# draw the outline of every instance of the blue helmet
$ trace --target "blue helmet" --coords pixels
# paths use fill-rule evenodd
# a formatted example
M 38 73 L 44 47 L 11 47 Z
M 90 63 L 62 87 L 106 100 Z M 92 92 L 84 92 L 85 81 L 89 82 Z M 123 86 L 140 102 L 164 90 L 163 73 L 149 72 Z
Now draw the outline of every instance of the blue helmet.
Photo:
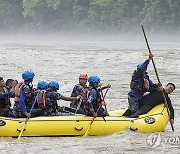
M 54 87 L 58 90 L 59 90 L 59 86 L 60 87 L 58 83 L 55 81 L 50 81 L 49 83 L 49 87 Z
M 142 67 L 143 63 L 139 63 L 137 66 L 137 69 L 140 69 Z
M 88 82 L 91 83 L 100 83 L 100 78 L 97 76 L 91 76 L 88 78 Z
M 48 87 L 48 83 L 45 81 L 39 81 L 37 87 L 37 89 L 47 89 Z
M 24 71 L 26 72 L 22 73 L 22 77 L 24 80 L 28 80 L 34 78 L 35 75 L 34 72 L 30 71 Z

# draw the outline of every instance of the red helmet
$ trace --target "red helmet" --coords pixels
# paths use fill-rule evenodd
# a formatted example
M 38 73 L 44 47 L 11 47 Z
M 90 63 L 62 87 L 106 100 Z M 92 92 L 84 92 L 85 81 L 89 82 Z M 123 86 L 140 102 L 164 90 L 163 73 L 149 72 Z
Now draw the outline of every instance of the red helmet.
M 82 73 L 79 75 L 79 79 L 86 79 L 87 80 L 88 79 L 88 75 L 86 73 Z

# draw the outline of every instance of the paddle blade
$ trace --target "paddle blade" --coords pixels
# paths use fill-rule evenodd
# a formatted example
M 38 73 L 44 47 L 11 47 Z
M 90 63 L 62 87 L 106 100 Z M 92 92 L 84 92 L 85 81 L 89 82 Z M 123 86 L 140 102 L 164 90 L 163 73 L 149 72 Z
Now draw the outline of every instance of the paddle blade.
M 26 123 L 24 123 L 23 128 L 22 128 L 20 133 L 18 137 L 19 140 L 21 136 L 26 125 Z
M 88 136 L 89 130 L 91 126 L 92 125 L 90 125 L 83 136 L 84 137 Z

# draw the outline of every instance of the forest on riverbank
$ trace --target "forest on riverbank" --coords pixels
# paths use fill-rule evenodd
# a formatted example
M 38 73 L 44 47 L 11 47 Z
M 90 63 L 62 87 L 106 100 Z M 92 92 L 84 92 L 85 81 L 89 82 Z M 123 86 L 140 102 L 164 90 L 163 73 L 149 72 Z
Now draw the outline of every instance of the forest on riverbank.
M 176 33 L 180 32 L 180 0 L 0 0 L 0 31 L 3 32 L 67 32 L 93 33 L 97 33 L 118 34 L 135 33 L 133 34 L 139 33 L 140 29 L 140 25 L 143 24 L 150 33 Z

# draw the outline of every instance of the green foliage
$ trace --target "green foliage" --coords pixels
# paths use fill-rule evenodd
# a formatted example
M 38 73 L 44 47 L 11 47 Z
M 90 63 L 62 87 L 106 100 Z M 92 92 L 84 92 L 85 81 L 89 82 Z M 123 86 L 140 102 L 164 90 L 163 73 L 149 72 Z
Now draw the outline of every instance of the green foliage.
M 176 31 L 180 30 L 180 0 L 0 0 L 0 26 L 1 30 L 12 30 L 18 29 L 18 27 L 23 29 L 24 27 L 39 30 L 46 30 L 65 31 L 67 30 L 88 32 L 92 31 L 97 32 L 108 32 L 112 33 L 123 32 L 139 32 L 141 24 L 145 25 L 151 32 L 162 31 Z
M 26 18 L 26 16 L 30 16 L 34 17 L 38 14 L 40 13 L 41 14 L 45 13 L 47 11 L 44 11 L 50 8 L 55 10 L 59 8 L 60 4 L 60 0 L 23 0 L 23 6 L 24 10 L 23 14 Z M 38 10 L 40 9 L 42 11 L 44 12 L 39 12 Z
M 0 29 L 1 31 L 8 30 L 14 30 L 19 28 L 23 22 L 24 19 L 22 15 L 23 8 L 22 7 L 22 1 L 20 0 L 0 0 Z

